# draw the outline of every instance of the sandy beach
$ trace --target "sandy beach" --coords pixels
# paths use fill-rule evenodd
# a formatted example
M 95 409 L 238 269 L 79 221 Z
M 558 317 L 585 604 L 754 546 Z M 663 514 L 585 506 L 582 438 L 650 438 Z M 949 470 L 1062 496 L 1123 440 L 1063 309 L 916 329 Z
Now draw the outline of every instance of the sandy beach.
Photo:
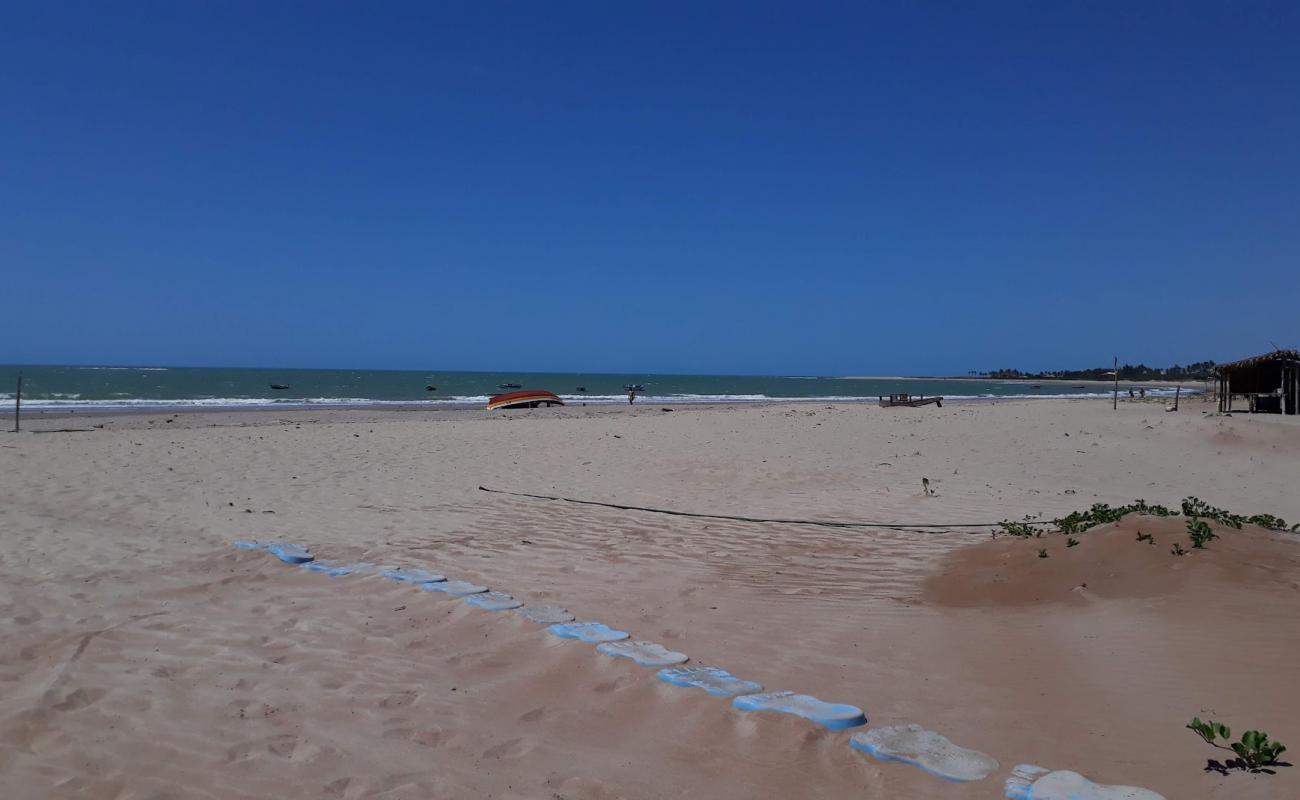
M 1208 415 L 1214 404 L 1197 399 L 1168 414 L 1162 402 L 1016 401 L 889 409 L 860 404 L 592 407 L 490 413 L 479 410 L 318 410 L 44 416 L 0 440 L 0 781 L 6 798 L 635 798 L 712 797 L 1000 798 L 1011 767 L 1026 762 L 1156 791 L 1170 799 L 1279 800 L 1300 796 L 1300 768 L 1259 775 L 1205 771 L 1207 759 L 1223 757 L 1182 727 L 1194 716 L 1265 731 L 1300 752 L 1300 696 L 1293 690 L 1300 651 L 1300 536 L 1246 526 L 1182 557 L 1168 552 L 1176 541 L 1188 548 L 1183 518 L 1129 517 L 1076 538 L 1010 539 L 971 525 L 1143 500 L 1175 507 L 1189 494 L 1237 513 L 1299 518 L 1296 418 Z M 916 723 L 993 757 L 1001 766 L 982 782 L 948 783 L 907 764 L 880 762 L 848 747 L 850 735 L 780 714 L 737 712 L 727 701 L 655 680 L 654 671 L 557 637 L 509 612 L 492 613 L 376 575 L 329 578 L 232 545 L 248 538 L 302 543 L 324 558 L 426 568 L 608 624 L 767 686 L 862 707 L 871 727 Z M 897 527 L 843 528 L 674 516 L 485 492 L 479 487 L 718 515 L 893 523 Z

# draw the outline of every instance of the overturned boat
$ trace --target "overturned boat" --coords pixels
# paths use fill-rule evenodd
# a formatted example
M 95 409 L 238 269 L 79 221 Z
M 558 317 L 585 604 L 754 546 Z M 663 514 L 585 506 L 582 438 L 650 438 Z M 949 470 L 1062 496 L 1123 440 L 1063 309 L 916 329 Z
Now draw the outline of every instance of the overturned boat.
M 536 408 L 542 405 L 549 406 L 555 405 L 564 406 L 563 400 L 554 393 L 544 390 L 525 389 L 524 390 L 508 392 L 490 397 L 487 404 L 487 410 L 494 410 L 504 408 Z

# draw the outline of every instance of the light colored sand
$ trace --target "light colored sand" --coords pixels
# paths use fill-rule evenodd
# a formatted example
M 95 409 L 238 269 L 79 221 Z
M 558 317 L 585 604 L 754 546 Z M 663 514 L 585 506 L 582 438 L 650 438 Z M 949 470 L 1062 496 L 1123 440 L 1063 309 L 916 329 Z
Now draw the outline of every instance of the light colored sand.
M 1059 514 L 1101 501 L 1177 502 L 1189 493 L 1230 509 L 1300 519 L 1300 426 L 1281 418 L 1203 417 L 1196 402 L 1175 416 L 1151 404 L 1021 402 L 908 409 L 807 405 L 724 408 L 574 408 L 491 415 L 484 412 L 273 412 L 76 418 L 90 433 L 0 435 L 0 780 L 6 798 L 264 797 L 727 798 L 826 796 L 913 798 L 998 798 L 1005 774 L 967 785 L 949 784 L 904 764 L 877 763 L 848 748 L 848 736 L 781 715 L 737 713 L 723 700 L 656 681 L 653 672 L 556 636 L 514 614 L 492 614 L 378 575 L 327 577 L 230 544 L 241 537 L 303 542 L 325 558 L 420 567 L 601 621 L 763 684 L 863 707 L 874 725 L 921 723 L 1002 762 L 1064 765 L 1102 783 L 1144 786 L 1171 798 L 1288 798 L 1300 796 L 1300 769 L 1253 777 L 1202 772 L 1213 752 L 1182 726 L 1194 715 L 1261 730 L 1300 750 L 1300 697 L 1291 688 L 1300 651 L 1300 541 L 1254 531 L 1183 559 L 1186 577 L 1153 560 L 1151 588 L 1129 567 L 1124 530 L 1036 560 L 1036 542 L 993 542 L 963 533 L 853 530 L 692 519 L 491 495 L 477 485 L 689 510 L 762 516 L 948 522 Z M 980 580 L 1024 573 L 1028 593 L 980 595 Z M 951 576 L 953 592 L 937 592 L 933 574 Z M 34 419 L 28 427 L 68 427 L 68 420 Z

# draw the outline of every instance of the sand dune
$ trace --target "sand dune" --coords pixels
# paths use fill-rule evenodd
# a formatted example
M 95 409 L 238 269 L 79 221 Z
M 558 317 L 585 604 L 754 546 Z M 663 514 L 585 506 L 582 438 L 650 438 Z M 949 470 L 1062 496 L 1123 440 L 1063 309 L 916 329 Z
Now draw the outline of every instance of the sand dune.
M 478 485 L 722 514 L 930 523 L 985 522 L 1143 499 L 1175 505 L 1189 493 L 1233 510 L 1300 519 L 1294 484 L 1300 428 L 1281 419 L 1203 416 L 1198 403 L 1172 415 L 1151 404 L 1023 402 L 912 409 L 801 405 L 678 409 L 573 408 L 491 415 L 481 412 L 264 412 L 78 418 L 91 432 L 4 437 L 0 494 L 0 775 L 7 797 L 402 797 L 589 798 L 853 796 L 879 798 L 998 798 L 1009 767 L 1024 762 L 1077 770 L 1102 782 L 1141 785 L 1173 798 L 1288 798 L 1300 795 L 1297 769 L 1266 777 L 1201 771 L 1212 751 L 1181 727 L 1194 715 L 1265 730 L 1300 751 L 1300 701 L 1289 689 L 1300 648 L 1300 536 L 1236 530 L 1185 558 L 1167 554 L 1181 520 L 1134 520 L 1079 536 L 1082 544 L 996 539 L 973 529 L 863 530 L 674 517 L 482 493 Z M 903 764 L 877 762 L 847 747 L 852 731 L 828 732 L 799 719 L 736 712 L 723 700 L 655 681 L 653 671 L 546 634 L 542 626 L 374 575 L 327 578 L 230 545 L 249 536 L 305 542 L 323 557 L 425 568 L 508 592 L 530 604 L 557 604 L 763 684 L 864 707 L 873 725 L 917 723 L 996 758 L 1005 769 L 976 784 L 948 784 Z M 1154 532 L 1158 547 L 1134 542 L 1135 529 Z

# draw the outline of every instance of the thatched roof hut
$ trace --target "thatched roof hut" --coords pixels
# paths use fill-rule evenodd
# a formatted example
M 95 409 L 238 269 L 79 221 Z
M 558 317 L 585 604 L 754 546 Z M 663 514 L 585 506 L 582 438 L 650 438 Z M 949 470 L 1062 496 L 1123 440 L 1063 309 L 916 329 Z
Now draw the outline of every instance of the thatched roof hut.
M 1233 397 L 1245 397 L 1250 412 L 1265 412 L 1289 414 L 1300 414 L 1300 350 L 1286 349 L 1215 366 L 1218 383 L 1219 411 L 1231 412 Z

